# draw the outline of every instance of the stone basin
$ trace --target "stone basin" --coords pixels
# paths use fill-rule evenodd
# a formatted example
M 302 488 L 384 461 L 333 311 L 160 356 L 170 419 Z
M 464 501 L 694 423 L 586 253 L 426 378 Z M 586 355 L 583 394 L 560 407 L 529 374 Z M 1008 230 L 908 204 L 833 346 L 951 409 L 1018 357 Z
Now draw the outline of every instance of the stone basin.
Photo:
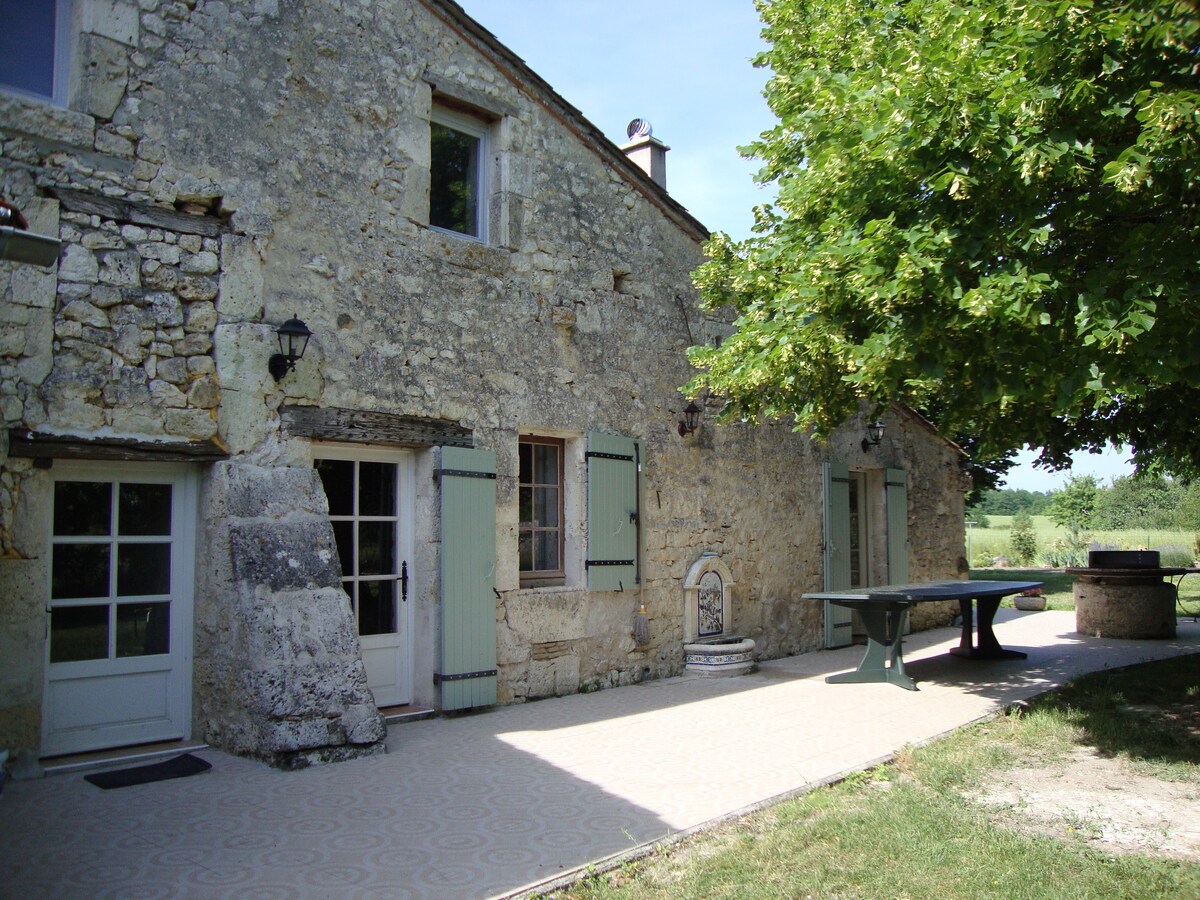
M 710 677 L 719 677 L 739 675 L 752 671 L 755 665 L 753 655 L 755 643 L 752 639 L 736 636 L 719 635 L 698 640 L 684 644 L 685 664 L 686 671 Z

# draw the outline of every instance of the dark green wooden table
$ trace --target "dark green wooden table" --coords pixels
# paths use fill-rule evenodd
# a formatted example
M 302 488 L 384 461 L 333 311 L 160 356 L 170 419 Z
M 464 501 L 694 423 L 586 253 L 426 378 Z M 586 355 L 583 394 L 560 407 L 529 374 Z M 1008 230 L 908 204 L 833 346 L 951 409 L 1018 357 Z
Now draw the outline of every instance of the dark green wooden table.
M 993 619 L 1003 597 L 1042 586 L 1044 582 L 1000 581 L 933 581 L 913 584 L 879 586 L 803 594 L 804 599 L 825 600 L 842 607 L 858 611 L 867 633 L 867 645 L 863 660 L 855 671 L 828 676 L 827 683 L 892 683 L 909 690 L 917 690 L 917 686 L 905 671 L 902 656 L 902 629 L 905 611 L 920 602 L 958 600 L 962 616 L 962 635 L 959 646 L 950 650 L 953 655 L 971 659 L 1024 659 L 1026 653 L 1002 648 L 992 630 Z M 973 600 L 978 612 L 978 624 L 974 623 Z

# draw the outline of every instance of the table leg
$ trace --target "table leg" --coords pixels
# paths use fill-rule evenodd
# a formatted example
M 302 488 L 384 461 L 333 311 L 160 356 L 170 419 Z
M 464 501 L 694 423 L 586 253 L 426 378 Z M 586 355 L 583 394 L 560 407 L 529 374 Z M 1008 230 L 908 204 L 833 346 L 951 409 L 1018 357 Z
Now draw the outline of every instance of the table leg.
M 862 660 L 855 671 L 828 676 L 825 680 L 829 683 L 891 683 L 909 690 L 918 690 L 916 684 L 905 672 L 901 652 L 902 647 L 900 630 L 904 610 L 863 607 L 858 607 L 867 633 L 867 646 Z
M 995 636 L 992 627 L 993 620 L 1000 604 L 1000 597 L 987 597 L 976 600 L 979 612 L 976 641 L 972 643 L 972 599 L 963 599 L 959 600 L 963 618 L 962 634 L 959 647 L 949 650 L 952 655 L 974 659 L 1027 659 L 1027 654 L 1021 651 L 1009 650 L 1002 647 Z

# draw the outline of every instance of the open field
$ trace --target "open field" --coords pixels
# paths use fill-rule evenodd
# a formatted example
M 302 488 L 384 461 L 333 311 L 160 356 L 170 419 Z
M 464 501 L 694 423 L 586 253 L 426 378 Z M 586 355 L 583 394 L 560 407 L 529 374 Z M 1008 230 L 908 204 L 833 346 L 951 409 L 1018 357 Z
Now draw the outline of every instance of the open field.
M 1196 543 L 1200 536 L 1188 531 L 1132 529 L 1128 530 L 1088 532 L 1085 536 L 1088 541 L 1110 549 L 1158 549 L 1163 552 L 1163 565 L 1189 565 L 1196 554 Z M 989 527 L 969 527 L 967 535 L 968 558 L 973 567 L 988 563 L 998 557 L 1012 558 L 1010 543 L 1012 516 L 988 516 Z M 1067 529 L 1057 526 L 1048 516 L 1031 516 L 1039 556 L 1058 542 L 1065 543 L 1069 536 Z

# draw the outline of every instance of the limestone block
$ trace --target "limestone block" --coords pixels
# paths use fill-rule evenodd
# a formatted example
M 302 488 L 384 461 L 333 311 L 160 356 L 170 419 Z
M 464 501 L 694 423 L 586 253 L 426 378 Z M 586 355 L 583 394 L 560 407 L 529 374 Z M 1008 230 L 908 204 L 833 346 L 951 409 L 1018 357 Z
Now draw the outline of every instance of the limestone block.
M 204 275 L 211 275 L 217 273 L 219 268 L 219 261 L 216 253 L 202 251 L 185 257 L 180 264 L 181 271 L 187 274 Z
M 80 63 L 72 87 L 72 107 L 90 115 L 104 119 L 111 119 L 121 102 L 128 82 L 128 49 L 118 42 L 99 35 L 86 33 L 79 36 L 79 55 Z
M 182 357 L 173 357 L 159 361 L 156 370 L 157 378 L 175 385 L 182 385 L 188 380 L 187 367 L 187 360 Z
M 54 307 L 55 299 L 56 277 L 53 270 L 46 270 L 31 266 L 15 267 L 11 277 L 13 304 L 48 310 Z
M 206 440 L 214 436 L 217 432 L 217 422 L 209 410 L 189 409 L 168 409 L 163 411 L 163 430 L 168 434 L 186 437 L 195 440 Z
M 214 304 L 210 302 L 197 302 L 188 304 L 185 313 L 185 329 L 190 332 L 211 332 L 216 326 L 218 321 L 217 312 Z
M 195 380 L 187 393 L 187 401 L 190 406 L 200 409 L 213 409 L 218 406 L 220 398 L 220 389 L 215 379 L 209 376 L 205 376 Z
M 90 148 L 94 145 L 95 121 L 91 115 L 35 100 L 26 99 L 0 92 L 0 122 L 4 122 L 8 131 L 34 135 L 75 147 Z
M 174 294 L 163 291 L 151 293 L 146 295 L 147 304 L 146 309 L 148 324 L 164 327 L 182 326 L 184 322 L 184 314 L 183 305 Z
M 99 328 L 106 328 L 109 324 L 108 317 L 102 310 L 98 309 L 90 303 L 80 300 L 67 303 L 62 312 L 62 316 L 66 319 Z
M 82 31 L 87 35 L 99 35 L 130 47 L 136 47 L 138 42 L 139 26 L 139 10 L 137 4 L 128 0 L 87 0 L 82 6 Z
M 239 581 L 265 586 L 271 591 L 284 591 L 323 586 L 337 586 L 340 582 L 341 570 L 333 540 L 333 531 L 327 520 L 313 518 L 291 522 L 259 522 L 231 525 L 229 538 L 235 578 Z
M 120 287 L 127 287 L 140 284 L 140 261 L 136 252 L 130 251 L 116 251 L 104 254 L 98 276 L 100 282 Z
M 59 261 L 58 276 L 61 281 L 88 283 L 97 283 L 99 279 L 99 265 L 95 257 L 91 252 L 79 245 L 67 244 L 64 249 Z

